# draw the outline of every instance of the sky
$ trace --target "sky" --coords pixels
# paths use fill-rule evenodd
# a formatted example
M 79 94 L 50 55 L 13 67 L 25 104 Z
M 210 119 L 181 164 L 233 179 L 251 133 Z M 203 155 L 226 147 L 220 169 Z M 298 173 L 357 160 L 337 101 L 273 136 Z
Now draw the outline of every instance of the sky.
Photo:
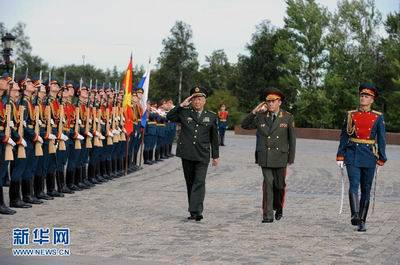
M 0 0 L 1 20 L 8 28 L 12 28 L 18 22 L 23 22 L 27 24 L 26 31 L 33 49 L 32 53 L 41 57 L 52 66 L 60 66 L 68 64 L 82 64 L 84 55 L 84 61 L 103 69 L 112 68 L 115 64 L 120 72 L 126 69 L 131 51 L 136 65 L 147 65 L 148 58 L 152 57 L 153 66 L 163 47 L 162 40 L 168 37 L 175 21 L 180 20 L 191 25 L 193 32 L 193 41 L 199 55 L 199 60 L 201 65 L 205 63 L 205 56 L 210 55 L 214 50 L 224 49 L 230 62 L 235 63 L 239 54 L 246 54 L 246 46 L 259 23 L 266 19 L 279 28 L 283 26 L 286 6 L 285 1 L 281 0 L 132 0 L 116 0 L 110 1 L 94 0 Z M 400 9 L 400 0 L 376 0 L 376 5 L 385 18 L 388 13 Z M 318 3 L 332 11 L 337 7 L 337 0 L 317 0 Z

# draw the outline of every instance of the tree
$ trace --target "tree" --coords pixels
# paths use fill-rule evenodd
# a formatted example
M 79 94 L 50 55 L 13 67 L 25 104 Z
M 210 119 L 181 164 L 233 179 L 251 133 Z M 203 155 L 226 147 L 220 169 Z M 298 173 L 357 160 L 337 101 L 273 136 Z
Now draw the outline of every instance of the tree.
M 200 70 L 201 78 L 202 85 L 208 88 L 210 95 L 216 89 L 228 89 L 228 84 L 230 79 L 231 67 L 226 54 L 223 49 L 213 51 L 211 55 L 206 57 L 206 65 Z
M 190 88 L 195 85 L 195 81 L 199 64 L 197 59 L 198 55 L 192 41 L 193 34 L 191 26 L 181 21 L 177 21 L 170 31 L 171 35 L 162 42 L 164 46 L 158 59 L 158 69 L 152 77 L 151 84 L 152 88 L 150 92 L 153 98 L 171 97 L 175 100 L 178 100 L 179 94 L 179 89 L 180 78 L 182 81 L 182 99 L 189 94 Z
M 296 47 L 301 63 L 300 79 L 304 87 L 308 89 L 316 89 L 321 83 L 325 67 L 326 57 L 325 37 L 327 28 L 329 23 L 329 15 L 326 8 L 321 7 L 313 0 L 287 0 L 287 9 L 286 11 L 287 15 L 284 19 L 285 23 L 285 27 L 291 34 L 292 40 L 296 43 Z

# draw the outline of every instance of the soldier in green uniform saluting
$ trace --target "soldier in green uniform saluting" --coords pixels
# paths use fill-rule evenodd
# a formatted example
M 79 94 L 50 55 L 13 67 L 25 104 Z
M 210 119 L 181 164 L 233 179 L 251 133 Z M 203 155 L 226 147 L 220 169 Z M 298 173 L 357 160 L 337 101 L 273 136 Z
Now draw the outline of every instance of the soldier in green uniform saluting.
M 213 166 L 217 166 L 219 161 L 219 145 L 217 121 L 217 115 L 210 111 L 204 109 L 207 95 L 207 90 L 201 87 L 195 87 L 190 90 L 191 95 L 187 98 L 178 106 L 169 111 L 167 115 L 167 119 L 173 122 L 177 122 L 181 124 L 181 132 L 177 144 L 176 156 L 181 157 L 186 184 L 190 216 L 187 219 L 199 221 L 203 219 L 203 205 L 205 194 L 205 182 L 211 151 L 212 163 Z
M 275 211 L 275 219 L 279 220 L 282 218 L 285 195 L 285 181 L 287 165 L 294 163 L 295 153 L 295 146 L 296 142 L 293 117 L 290 113 L 280 109 L 284 96 L 281 91 L 271 88 L 265 91 L 266 101 L 259 104 L 242 122 L 242 128 L 247 129 L 257 129 L 259 137 L 259 141 L 257 141 L 257 153 L 258 159 L 257 163 L 261 166 L 264 178 L 263 187 L 263 200 L 262 204 L 263 214 L 263 223 L 269 223 L 274 221 L 274 209 Z

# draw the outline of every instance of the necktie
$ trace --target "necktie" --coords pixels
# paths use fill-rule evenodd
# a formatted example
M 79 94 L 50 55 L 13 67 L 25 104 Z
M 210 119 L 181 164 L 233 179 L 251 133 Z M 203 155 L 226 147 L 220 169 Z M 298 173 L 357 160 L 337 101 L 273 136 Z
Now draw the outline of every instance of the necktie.
M 272 115 L 272 122 L 274 122 L 276 118 L 276 114 L 274 112 Z

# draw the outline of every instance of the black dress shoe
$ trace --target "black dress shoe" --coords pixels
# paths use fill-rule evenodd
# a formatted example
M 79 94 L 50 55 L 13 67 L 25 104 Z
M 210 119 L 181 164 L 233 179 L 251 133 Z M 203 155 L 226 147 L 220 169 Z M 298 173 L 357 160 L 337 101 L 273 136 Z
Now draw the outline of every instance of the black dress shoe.
M 196 215 L 195 217 L 195 221 L 197 221 L 197 222 L 202 220 L 203 219 L 203 215 Z
M 272 223 L 273 221 L 272 217 L 271 219 L 269 218 L 264 218 L 262 221 L 262 223 Z
M 41 204 L 44 202 L 40 200 L 35 197 L 29 196 L 26 197 L 23 197 L 23 201 L 26 203 L 33 204 Z
M 0 205 L 0 214 L 8 215 L 12 215 L 16 213 L 16 211 L 9 208 L 5 205 Z
M 63 193 L 59 193 L 59 192 L 55 190 L 53 191 L 47 192 L 47 196 L 48 195 L 52 197 L 64 197 L 64 194 Z
M 194 220 L 195 218 L 195 216 L 194 215 L 190 215 L 190 216 L 186 218 L 189 220 Z
M 54 200 L 54 198 L 50 196 L 48 196 L 48 195 L 44 193 L 41 193 L 36 196 L 38 199 L 47 200 Z
M 283 216 L 282 211 L 276 211 L 275 216 L 275 220 L 280 220 Z
M 357 230 L 359 232 L 366 232 L 366 225 L 364 221 L 362 220 L 361 220 Z
M 33 206 L 30 204 L 28 204 L 24 202 L 21 200 L 16 200 L 18 201 L 14 201 L 10 202 L 10 207 L 15 208 L 30 208 Z

